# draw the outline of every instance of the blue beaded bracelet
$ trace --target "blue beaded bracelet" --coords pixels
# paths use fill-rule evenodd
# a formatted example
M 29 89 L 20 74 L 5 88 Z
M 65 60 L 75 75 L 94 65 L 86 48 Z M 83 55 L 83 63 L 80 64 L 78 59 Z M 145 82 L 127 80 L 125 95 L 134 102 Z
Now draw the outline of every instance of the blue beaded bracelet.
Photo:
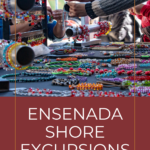
M 117 76 L 117 72 L 113 69 L 111 71 L 113 72 L 107 72 L 102 74 L 96 75 L 96 78 L 101 78 L 113 76 L 115 78 Z
M 140 64 L 139 67 L 150 67 L 150 63 L 145 63 L 147 64 Z

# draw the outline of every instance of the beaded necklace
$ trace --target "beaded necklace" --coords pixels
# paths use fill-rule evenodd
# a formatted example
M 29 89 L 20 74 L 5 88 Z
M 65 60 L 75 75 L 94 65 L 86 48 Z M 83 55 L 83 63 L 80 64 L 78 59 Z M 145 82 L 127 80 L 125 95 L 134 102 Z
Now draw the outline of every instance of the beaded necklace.
M 122 58 L 117 58 L 119 59 L 114 59 L 111 61 L 111 65 L 117 65 L 124 64 L 128 64 L 132 61 L 131 60 Z
M 129 76 L 125 78 L 125 79 L 133 81 L 135 80 L 136 81 L 143 81 L 148 80 L 149 81 L 150 80 L 150 76 Z
M 36 64 L 43 63 L 47 63 L 52 61 L 49 59 L 34 59 L 34 63 L 38 63 Z
M 133 93 L 136 92 L 137 93 L 141 93 L 139 94 L 144 93 L 150 93 L 150 87 L 145 86 L 141 86 L 137 87 L 133 86 L 130 88 L 129 87 L 129 91 Z
M 51 74 L 46 74 L 42 73 L 44 74 L 38 73 L 31 73 L 21 72 L 23 73 L 10 74 L 6 74 L 0 77 L 3 78 L 11 77 L 18 76 L 23 76 L 21 77 L 28 76 L 39 76 L 37 77 L 41 76 L 41 78 L 37 78 L 27 79 L 23 78 L 17 79 L 7 79 L 11 82 L 38 82 L 49 81 L 56 78 L 57 77 Z
M 80 66 L 81 63 L 78 61 L 69 61 L 71 62 L 65 61 L 58 61 L 54 62 L 50 62 L 45 64 L 46 67 L 53 68 L 66 67 L 75 67 L 75 68 Z M 63 64 L 61 65 L 56 65 L 58 64 Z M 54 64 L 55 64 L 55 65 L 54 66 Z
M 103 76 L 103 78 L 106 77 L 112 76 L 115 77 L 117 76 L 117 73 L 113 68 L 110 73 L 110 71 L 97 75 L 96 74 L 96 79 L 102 78 Z
M 140 64 L 139 67 L 150 67 L 150 63 L 145 63 L 147 64 Z
M 125 92 L 118 92 L 108 91 L 110 92 L 103 91 L 99 91 L 95 90 L 97 91 L 86 90 L 82 91 L 84 90 L 79 91 L 77 90 L 68 91 L 70 90 L 63 91 L 55 90 L 46 89 L 42 89 L 28 88 L 30 89 L 20 90 L 22 89 L 14 91 L 14 94 L 22 96 L 34 96 L 51 97 L 134 97 L 134 91 L 133 93 L 129 92 L 130 93 L 123 91 Z M 150 96 L 149 92 L 148 94 L 142 93 L 135 93 L 135 96 L 144 96 L 148 97 Z M 133 88 L 132 92 L 134 90 Z
M 138 62 L 143 63 L 150 63 L 150 60 L 141 60 Z
M 98 90 L 96 91 L 101 90 L 103 89 L 103 85 L 102 84 L 88 83 L 82 83 L 75 86 L 73 85 L 69 85 L 69 89 L 73 89 L 76 88 L 78 90 L 95 90 L 93 91 Z
M 80 82 L 79 81 L 78 79 L 54 79 L 52 82 L 53 85 L 58 85 L 62 86 L 73 85 L 71 84 L 76 85 Z
M 128 69 L 128 70 L 131 69 L 137 68 L 137 64 L 120 64 L 122 65 L 118 65 L 118 67 L 115 67 L 115 70 Z
M 56 61 L 77 61 L 77 58 L 71 57 L 67 57 L 69 58 L 57 58 Z
M 43 89 L 41 90 L 37 88 L 38 89 L 32 88 L 28 88 L 30 89 L 20 90 L 15 90 L 17 91 L 13 93 L 17 95 L 28 96 L 35 96 L 50 97 L 70 97 L 71 95 L 71 91 L 61 91 L 57 90 Z

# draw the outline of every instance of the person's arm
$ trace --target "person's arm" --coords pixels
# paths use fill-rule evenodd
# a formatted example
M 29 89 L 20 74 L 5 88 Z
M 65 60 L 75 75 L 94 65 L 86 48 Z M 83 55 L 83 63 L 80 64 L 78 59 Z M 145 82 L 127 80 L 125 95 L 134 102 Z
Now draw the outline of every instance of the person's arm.
M 64 26 L 63 28 L 62 16 L 63 10 L 56 10 L 53 12 L 53 16 L 55 20 L 56 20 L 58 21 L 53 21 L 53 23 L 48 23 L 48 35 L 49 39 L 54 40 L 52 41 L 57 40 L 62 40 L 63 36 L 64 38 L 65 32 L 65 24 L 64 22 Z
M 118 12 L 125 10 L 134 6 L 134 0 L 96 0 L 91 3 L 81 4 L 83 3 L 75 3 L 69 2 L 68 4 L 70 7 L 69 11 L 69 15 L 73 17 L 80 16 L 84 16 L 88 15 L 91 19 L 93 19 L 99 16 L 106 16 L 117 13 Z M 136 4 L 137 5 L 146 1 L 148 0 L 135 0 Z M 69 1 L 75 1 L 73 0 L 66 0 Z M 79 1 L 83 1 L 81 0 L 76 0 Z
M 29 26 L 29 24 L 31 24 L 31 22 L 24 22 L 24 23 L 16 24 L 16 25 L 10 25 L 10 32 L 11 34 L 15 34 L 15 32 L 18 33 L 18 32 L 27 32 L 30 31 L 31 29 L 34 28 L 34 25 L 31 26 L 31 25 Z M 41 22 L 41 20 L 36 20 L 36 21 L 34 21 L 35 25 L 37 24 L 38 22 Z M 16 30 L 16 31 L 15 31 Z
M 134 0 L 96 0 L 91 3 L 87 3 L 85 6 L 86 11 L 89 16 L 93 19 L 97 17 L 98 16 L 105 16 L 119 12 L 126 9 L 130 8 L 134 6 Z M 135 0 L 136 5 L 137 5 L 146 1 L 148 0 Z

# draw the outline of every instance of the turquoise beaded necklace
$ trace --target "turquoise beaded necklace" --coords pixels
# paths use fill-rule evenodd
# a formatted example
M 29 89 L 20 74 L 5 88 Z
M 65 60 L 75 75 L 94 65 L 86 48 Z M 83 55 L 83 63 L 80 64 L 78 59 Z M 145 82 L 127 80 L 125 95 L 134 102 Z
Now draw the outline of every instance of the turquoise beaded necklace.
M 117 72 L 113 69 L 112 68 L 111 72 L 107 72 L 102 74 L 96 75 L 96 77 L 97 79 L 106 77 L 110 77 L 111 76 L 116 77 L 117 76 Z
M 29 73 L 23 72 L 21 73 L 6 74 L 0 77 L 3 78 L 11 77 L 20 76 L 39 76 L 37 77 L 42 76 L 39 78 L 25 79 L 26 78 L 14 79 L 7 79 L 11 82 L 39 82 L 48 81 L 52 80 L 56 78 L 57 77 L 51 74 L 39 73 Z

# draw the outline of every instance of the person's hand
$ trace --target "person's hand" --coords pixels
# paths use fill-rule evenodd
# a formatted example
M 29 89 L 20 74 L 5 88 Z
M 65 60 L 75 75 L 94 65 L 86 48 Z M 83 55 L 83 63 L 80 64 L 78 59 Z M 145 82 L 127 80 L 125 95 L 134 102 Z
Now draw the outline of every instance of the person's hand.
M 133 7 L 133 10 L 135 14 L 141 15 L 140 12 L 142 8 L 144 5 L 145 4 L 139 4 L 141 5 L 136 5 L 138 6 Z
M 85 4 L 77 3 L 68 2 L 67 4 L 70 6 L 69 12 L 69 16 L 72 17 L 80 17 L 87 16 L 87 14 L 85 8 Z
M 53 14 L 53 12 L 50 6 L 47 6 L 47 14 L 50 18 Z
M 53 13 L 53 17 L 58 23 L 62 23 L 63 15 L 63 10 L 59 9 L 58 10 L 54 10 Z M 66 17 L 66 12 L 64 12 L 64 22 Z
M 134 12 L 133 8 L 129 8 L 128 11 L 131 13 L 129 14 L 134 14 Z

